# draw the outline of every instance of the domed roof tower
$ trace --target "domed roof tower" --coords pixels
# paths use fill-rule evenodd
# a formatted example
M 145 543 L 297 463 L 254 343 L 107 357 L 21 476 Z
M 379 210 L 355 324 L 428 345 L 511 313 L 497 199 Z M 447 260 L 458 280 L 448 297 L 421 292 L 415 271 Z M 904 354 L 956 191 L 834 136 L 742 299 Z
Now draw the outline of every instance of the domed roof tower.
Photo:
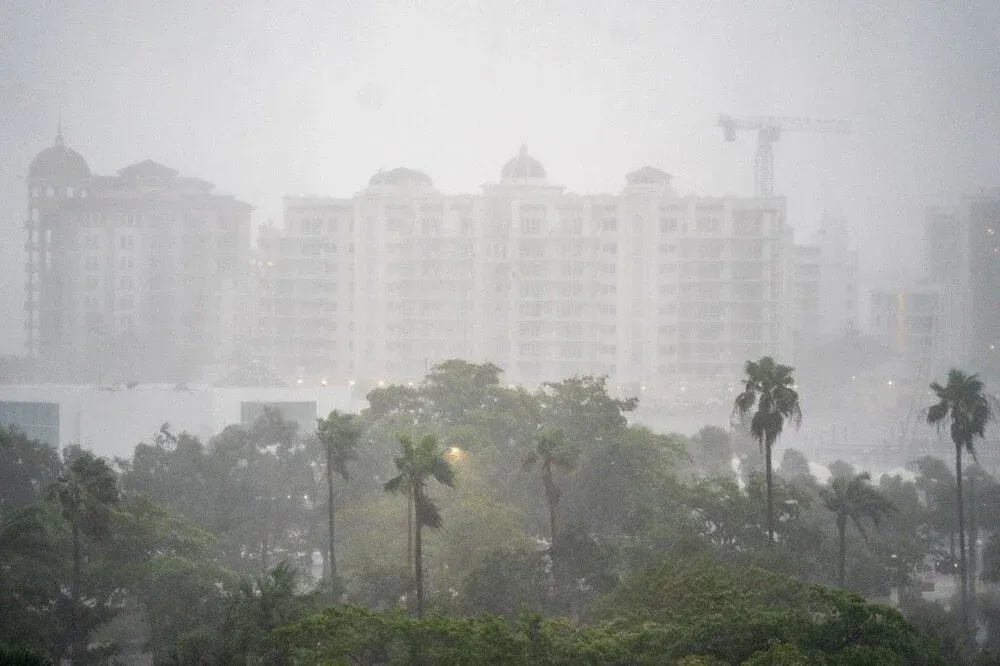
M 526 146 L 522 145 L 517 156 L 508 161 L 502 168 L 500 180 L 501 184 L 519 184 L 527 182 L 543 185 L 546 181 L 546 173 L 542 164 L 536 159 L 529 155 Z
M 433 187 L 433 181 L 428 175 L 420 171 L 404 167 L 399 167 L 386 171 L 380 170 L 369 179 L 369 186 L 414 187 Z
M 55 184 L 64 184 L 90 178 L 91 172 L 84 158 L 77 152 L 67 147 L 59 125 L 54 145 L 41 151 L 33 160 L 29 168 L 28 181 L 42 181 Z

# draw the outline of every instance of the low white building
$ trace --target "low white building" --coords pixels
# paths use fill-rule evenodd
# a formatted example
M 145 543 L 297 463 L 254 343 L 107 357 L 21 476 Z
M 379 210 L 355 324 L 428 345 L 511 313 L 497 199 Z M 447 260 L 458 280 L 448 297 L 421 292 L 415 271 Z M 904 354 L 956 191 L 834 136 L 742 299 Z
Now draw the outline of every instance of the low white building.
M 76 443 L 105 457 L 130 456 L 136 443 L 150 440 L 164 423 L 169 423 L 174 432 L 187 431 L 205 441 L 228 426 L 252 422 L 265 406 L 274 406 L 288 419 L 298 422 L 300 432 L 312 431 L 316 418 L 327 415 L 333 409 L 348 411 L 357 406 L 351 386 L 239 387 L 189 386 L 185 387 L 158 384 L 129 387 L 98 387 L 94 385 L 0 385 L 0 424 L 17 426 L 31 436 L 62 448 Z

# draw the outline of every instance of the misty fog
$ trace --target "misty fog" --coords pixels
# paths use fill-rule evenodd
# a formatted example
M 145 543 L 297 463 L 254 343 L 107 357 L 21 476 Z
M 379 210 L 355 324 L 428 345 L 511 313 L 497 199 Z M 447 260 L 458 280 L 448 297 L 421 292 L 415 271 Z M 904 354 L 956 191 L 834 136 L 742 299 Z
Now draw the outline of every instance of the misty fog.
M 0 5 L 0 309 L 8 322 L 0 336 L 0 609 L 0 663 L 517 663 L 991 663 L 1000 649 L 1000 430 L 1000 4 L 986 2 L 701 4 L 560 2 L 543 3 L 201 3 L 52 2 Z

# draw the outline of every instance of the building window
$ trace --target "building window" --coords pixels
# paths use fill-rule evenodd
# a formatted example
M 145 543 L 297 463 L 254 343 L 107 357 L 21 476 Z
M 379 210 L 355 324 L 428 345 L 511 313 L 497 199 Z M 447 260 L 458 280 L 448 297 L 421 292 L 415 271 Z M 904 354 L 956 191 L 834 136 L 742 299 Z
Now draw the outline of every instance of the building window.
M 123 235 L 120 240 L 120 249 L 132 249 L 134 240 L 131 235 Z
M 677 231 L 677 218 L 661 218 L 659 222 L 659 227 L 660 233 L 673 233 Z
M 697 222 L 696 228 L 699 233 L 715 233 L 719 231 L 720 224 L 718 219 L 714 218 L 699 218 Z
M 579 218 L 570 218 L 563 221 L 563 227 L 565 235 L 574 236 L 581 236 L 583 232 L 583 221 Z
M 539 235 L 541 232 L 541 219 L 532 217 L 530 218 L 521 218 L 521 233 L 524 235 Z

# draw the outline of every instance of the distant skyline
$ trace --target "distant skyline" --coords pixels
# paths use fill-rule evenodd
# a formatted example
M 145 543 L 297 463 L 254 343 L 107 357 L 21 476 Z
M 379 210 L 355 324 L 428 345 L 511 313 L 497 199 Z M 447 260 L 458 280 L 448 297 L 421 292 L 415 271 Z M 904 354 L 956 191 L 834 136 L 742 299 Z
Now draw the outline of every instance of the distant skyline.
M 260 3 L 166 1 L 152 5 L 107 0 L 82 4 L 52 0 L 0 9 L 0 207 L 3 217 L 0 308 L 12 323 L 0 338 L 0 350 L 20 352 L 25 175 L 32 156 L 52 143 L 60 113 L 67 143 L 84 155 L 94 172 L 102 175 L 147 158 L 208 181 L 257 207 L 254 225 L 280 219 L 281 197 L 291 194 L 352 195 L 381 167 L 407 166 L 427 172 L 443 192 L 470 192 L 495 179 L 522 142 L 546 167 L 550 180 L 579 193 L 620 191 L 626 172 L 647 164 L 672 172 L 679 194 L 751 194 L 755 137 L 749 132 L 726 144 L 715 121 L 719 113 L 845 118 L 855 127 L 852 136 L 788 134 L 776 146 L 776 190 L 789 197 L 789 221 L 804 239 L 815 230 L 823 210 L 843 212 L 850 221 L 868 280 L 894 281 L 916 273 L 924 205 L 957 204 L 964 193 L 1000 184 L 1000 54 L 1000 2 L 932 2 L 887 7 L 863 2 L 770 2 L 763 8 L 736 3 L 629 3 L 627 8 L 595 2 L 504 3 L 500 2 L 304 2 L 281 9 Z

